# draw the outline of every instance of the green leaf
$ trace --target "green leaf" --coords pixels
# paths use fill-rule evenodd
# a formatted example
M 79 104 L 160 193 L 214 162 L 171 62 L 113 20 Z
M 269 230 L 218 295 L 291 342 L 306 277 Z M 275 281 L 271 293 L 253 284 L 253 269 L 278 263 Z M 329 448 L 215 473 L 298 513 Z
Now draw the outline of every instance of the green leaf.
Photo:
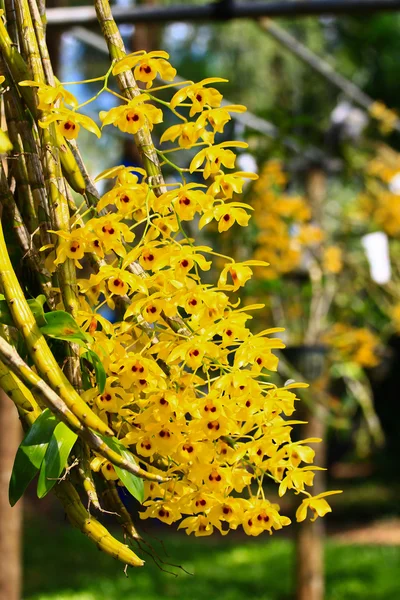
M 120 479 L 125 486 L 134 498 L 143 504 L 144 498 L 144 480 L 121 468 L 114 465 L 115 470 Z M 100 436 L 107 445 L 121 456 L 128 462 L 136 466 L 138 466 L 133 456 L 117 438 L 110 438 L 106 436 Z
M 93 365 L 95 373 L 97 385 L 101 395 L 104 391 L 107 377 L 106 372 L 99 356 L 93 350 L 89 350 L 83 354 L 82 357 L 87 360 Z
M 43 307 L 46 302 L 46 297 L 42 294 L 33 299 L 29 299 L 27 302 L 36 320 L 39 327 L 46 325 L 46 316 Z
M 45 455 L 41 466 L 37 489 L 37 494 L 39 498 L 43 497 L 52 489 L 66 466 L 68 457 L 77 439 L 77 435 L 68 428 L 65 424 L 61 422 L 55 428 L 52 435 Z
M 46 320 L 44 311 L 43 306 L 46 301 L 46 297 L 44 295 L 40 295 L 36 298 L 27 300 L 29 306 L 39 326 L 46 325 Z M 10 311 L 8 307 L 8 304 L 3 295 L 0 295 L 0 323 L 11 326 L 14 326 L 14 322 Z
M 89 342 L 93 341 L 92 337 L 81 330 L 81 329 L 72 316 L 68 313 L 64 311 L 53 311 L 45 314 L 46 325 L 43 326 L 39 329 L 46 335 L 58 339 L 77 343 L 84 346 Z
M 82 368 L 81 371 L 82 386 L 84 391 L 94 388 L 93 387 L 91 380 L 91 379 L 87 370 Z
M 9 499 L 11 506 L 15 505 L 37 473 L 40 467 L 44 457 L 50 440 L 58 421 L 47 408 L 35 421 L 18 448 L 15 459 L 9 487 Z
M 0 323 L 10 326 L 14 326 L 14 322 L 6 300 L 0 300 Z

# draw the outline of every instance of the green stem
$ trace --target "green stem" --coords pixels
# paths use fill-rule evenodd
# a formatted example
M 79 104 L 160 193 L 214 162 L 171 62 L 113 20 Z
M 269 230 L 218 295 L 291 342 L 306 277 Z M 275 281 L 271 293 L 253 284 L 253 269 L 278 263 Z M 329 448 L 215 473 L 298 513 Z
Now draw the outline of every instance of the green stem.
M 151 184 L 159 186 L 156 193 L 160 195 L 166 191 L 163 177 L 155 148 L 148 128 L 146 125 L 134 135 L 134 138 L 142 159 L 144 167 L 148 175 Z M 95 6 L 98 19 L 109 50 L 110 57 L 112 61 L 122 59 L 126 54 L 124 44 L 117 26 L 112 15 L 108 0 L 95 0 Z M 133 99 L 140 95 L 141 91 L 137 85 L 134 77 L 132 71 L 126 71 L 116 76 L 117 81 L 122 94 L 129 99 Z
M 84 424 L 70 409 L 64 399 L 60 396 L 24 362 L 15 349 L 4 339 L 0 336 L 0 360 L 36 395 L 40 398 L 44 405 L 50 409 L 53 413 L 73 431 L 78 435 L 96 452 L 113 464 L 131 473 L 136 476 L 153 481 L 162 482 L 168 481 L 170 478 L 165 478 L 146 471 L 139 467 L 136 463 L 126 460 L 119 454 L 110 448 L 106 442 L 100 437 L 88 428 L 92 426 L 88 423 Z
M 70 482 L 63 481 L 54 488 L 56 494 L 62 503 L 69 519 L 72 525 L 77 528 L 96 544 L 99 549 L 125 564 L 135 567 L 143 566 L 144 561 L 137 556 L 127 545 L 123 544 L 110 535 L 107 529 L 88 513 L 82 504 L 77 492 Z
M 25 61 L 14 45 L 6 29 L 2 20 L 0 20 L 0 51 L 11 73 L 13 78 L 17 83 L 24 80 L 28 80 L 32 78 L 27 65 Z M 76 192 L 83 194 L 85 190 L 85 182 L 77 164 L 65 140 L 61 134 L 57 133 L 56 138 L 57 147 L 60 149 L 62 166 L 69 183 Z M 35 100 L 35 93 L 31 87 L 27 86 L 22 86 L 19 90 L 27 106 L 34 117 L 37 117 L 37 112 Z
M 134 526 L 130 515 L 120 498 L 118 492 L 115 482 L 111 481 L 107 481 L 108 489 L 104 491 L 104 496 L 106 499 L 107 504 L 109 508 L 117 513 L 117 519 L 122 526 L 127 536 L 132 540 L 141 540 L 141 537 Z
M 78 467 L 78 473 L 83 487 L 88 499 L 88 509 L 92 504 L 96 510 L 101 510 L 101 508 L 98 497 L 91 469 L 90 468 L 90 451 L 88 446 L 80 440 L 76 445 L 77 450 L 76 451 L 79 462 Z
M 16 201 L 28 230 L 30 234 L 34 234 L 39 226 L 41 246 L 48 245 L 51 241 L 48 232 L 49 226 L 49 212 L 46 191 L 39 154 L 38 144 L 32 132 L 32 121 L 29 122 L 19 94 L 2 58 L 0 58 L 0 73 L 5 76 L 5 82 L 7 89 L 4 95 L 7 124 L 10 139 L 13 144 L 13 153 L 17 159 L 11 162 L 11 168 L 17 182 L 17 190 Z
M 29 426 L 31 426 L 42 411 L 36 401 L 29 389 L 8 369 L 4 363 L 0 361 L 0 386 L 17 407 L 19 413 Z
M 4 0 L 4 6 L 6 17 L 7 28 L 11 38 L 14 45 L 18 48 L 18 32 L 16 20 L 15 0 Z
M 27 302 L 21 287 L 13 269 L 7 250 L 2 227 L 0 223 L 0 282 L 16 327 L 18 328 L 24 339 L 29 353 L 39 372 L 53 389 L 57 391 L 71 411 L 84 424 L 103 434 L 113 434 L 100 418 L 95 415 L 77 393 L 60 368 L 39 328 Z
M 23 260 L 25 260 L 36 277 L 47 300 L 50 307 L 53 307 L 54 303 L 51 291 L 51 284 L 50 275 L 44 267 L 41 258 L 25 225 L 19 210 L 9 189 L 4 171 L 1 171 L 0 178 L 0 202 L 4 208 L 9 223 L 13 229 L 17 240 L 23 255 Z
M 56 140 L 56 129 L 53 123 L 49 128 L 41 128 L 42 146 L 44 154 L 44 174 L 50 205 L 50 219 L 52 230 L 70 231 L 69 223 L 70 217 L 65 185 L 65 181 L 62 174 L 59 151 Z M 45 83 L 54 84 L 54 77 L 44 38 L 40 16 L 34 0 L 18 0 L 17 15 L 20 27 L 24 32 L 22 45 L 33 75 L 34 80 L 38 83 Z M 78 290 L 77 286 L 75 265 L 73 259 L 68 259 L 57 266 L 57 275 L 63 303 L 66 311 L 76 318 L 79 310 Z M 69 380 L 79 391 L 82 386 L 81 382 L 79 356 L 79 347 L 74 344 L 69 344 L 67 370 Z M 37 18 L 33 21 L 30 12 L 30 5 Z M 61 243 L 60 237 L 56 243 Z

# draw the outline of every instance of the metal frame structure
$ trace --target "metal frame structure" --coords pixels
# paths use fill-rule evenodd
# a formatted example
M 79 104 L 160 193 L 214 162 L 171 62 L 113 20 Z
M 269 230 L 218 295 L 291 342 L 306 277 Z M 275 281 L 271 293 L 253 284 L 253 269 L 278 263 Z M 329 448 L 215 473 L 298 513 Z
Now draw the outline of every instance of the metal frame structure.
M 400 0 L 272 0 L 268 2 L 236 2 L 232 0 L 220 0 L 204 5 L 147 6 L 125 7 L 113 6 L 113 14 L 116 22 L 126 24 L 149 23 L 154 24 L 172 22 L 187 22 L 240 19 L 248 18 L 253 19 L 264 17 L 288 17 L 338 15 L 365 15 L 377 12 L 400 11 Z M 83 25 L 87 27 L 97 26 L 97 20 L 94 7 L 90 6 L 51 8 L 47 9 L 47 21 L 49 26 L 65 29 L 77 25 Z

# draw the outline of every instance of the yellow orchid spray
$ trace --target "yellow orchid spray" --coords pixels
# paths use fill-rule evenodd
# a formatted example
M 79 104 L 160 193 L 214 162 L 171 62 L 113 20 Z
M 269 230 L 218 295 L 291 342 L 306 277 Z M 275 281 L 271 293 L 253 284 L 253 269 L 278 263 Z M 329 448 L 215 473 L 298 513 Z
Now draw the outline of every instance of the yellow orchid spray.
M 227 81 L 218 77 L 184 83 L 168 102 L 155 94 L 171 86 L 152 87 L 156 75 L 172 82 L 176 73 L 165 51 L 125 53 L 106 0 L 97 0 L 95 6 L 113 60 L 108 73 L 94 81 L 104 82 L 99 94 L 111 93 L 120 104 L 100 114 L 101 128 L 82 112 L 73 95 L 43 69 L 35 69 L 33 79 L 17 77 L 13 62 L 9 65 L 21 87 L 31 90 L 36 103 L 35 125 L 43 144 L 56 144 L 58 132 L 75 150 L 81 127 L 101 137 L 101 129 L 111 124 L 133 137 L 143 158 L 143 168 L 112 166 L 95 178 L 113 180 L 112 188 L 100 198 L 86 170 L 80 166 L 85 183 L 79 208 L 72 203 L 68 180 L 61 173 L 61 161 L 55 153 L 55 172 L 48 171 L 46 194 L 50 195 L 57 180 L 64 209 L 62 227 L 46 227 L 52 241 L 40 247 L 39 260 L 52 272 L 51 289 L 53 304 L 27 302 L 28 289 L 11 273 L 4 239 L 0 236 L 0 280 L 14 327 L 22 332 L 30 355 L 26 364 L 6 340 L 0 340 L 0 359 L 9 366 L 17 380 L 29 387 L 39 406 L 46 406 L 75 437 L 55 479 L 66 469 L 66 480 L 56 491 L 72 523 L 86 533 L 100 548 L 127 564 L 140 567 L 143 561 L 116 540 L 95 520 L 90 520 L 69 477 L 68 462 L 77 459 L 82 480 L 75 485 L 97 503 L 91 471 L 105 480 L 109 490 L 124 486 L 141 502 L 140 519 L 155 518 L 169 524 L 180 521 L 179 527 L 200 537 L 218 531 L 223 535 L 240 527 L 253 536 L 289 525 L 291 521 L 263 496 L 262 484 L 266 476 L 276 483 L 283 494 L 288 488 L 307 495 L 306 504 L 320 515 L 327 511 L 320 498 L 311 502 L 304 486 L 311 486 L 314 472 L 300 464 L 313 462 L 315 438 L 294 443 L 291 439 L 292 421 L 287 420 L 294 410 L 296 383 L 280 387 L 268 381 L 268 372 L 277 370 L 278 359 L 274 351 L 284 347 L 277 328 L 253 334 L 246 323 L 262 305 L 242 307 L 239 299 L 230 297 L 251 279 L 253 267 L 268 268 L 264 260 L 235 261 L 226 255 L 219 278 L 213 282 L 215 264 L 221 257 L 209 246 L 196 244 L 197 230 L 215 225 L 221 235 L 235 224 L 247 227 L 252 207 L 233 198 L 242 191 L 245 180 L 257 180 L 257 174 L 235 170 L 236 152 L 249 146 L 244 141 L 217 141 L 234 112 L 244 112 L 243 105 L 221 106 L 222 93 L 210 85 Z M 149 133 L 163 122 L 165 107 L 183 122 L 163 132 L 160 149 L 155 148 Z M 52 355 L 54 340 L 64 344 L 65 361 L 74 365 L 68 382 Z M 166 164 L 176 172 L 175 182 L 166 185 L 161 171 Z M 194 147 L 197 152 L 190 162 L 181 153 L 177 165 L 171 157 Z M 105 303 L 116 312 L 112 323 L 100 311 Z M 115 77 L 122 95 L 108 88 L 109 77 Z M 35 55 L 27 43 L 25 60 L 34 65 Z M 190 235 L 184 228 L 186 221 L 193 221 Z M 147 84 L 145 92 L 136 85 L 135 79 Z M 58 205 L 48 204 L 50 217 Z M 81 278 L 76 279 L 76 270 L 84 267 Z M 164 147 L 177 139 L 178 147 Z M 0 379 L 7 393 L 8 379 Z

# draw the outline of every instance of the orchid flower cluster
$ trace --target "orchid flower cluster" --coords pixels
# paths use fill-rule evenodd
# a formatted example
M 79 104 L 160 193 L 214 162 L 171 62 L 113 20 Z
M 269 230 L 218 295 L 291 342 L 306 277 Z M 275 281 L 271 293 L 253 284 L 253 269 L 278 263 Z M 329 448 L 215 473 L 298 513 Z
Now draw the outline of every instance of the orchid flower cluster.
M 366 166 L 365 173 L 366 177 L 365 184 L 365 189 L 360 193 L 358 207 L 360 220 L 367 222 L 372 221 L 376 227 L 382 228 L 387 235 L 393 238 L 399 237 L 400 231 L 400 204 L 398 201 L 398 186 L 400 167 L 400 158 L 398 152 L 383 144 L 377 148 L 376 153 Z
M 253 196 L 254 218 L 257 228 L 257 247 L 254 254 L 255 258 L 267 261 L 272 265 L 265 269 L 257 269 L 258 273 L 264 278 L 270 280 L 302 268 L 305 254 L 312 251 L 313 247 L 325 241 L 325 232 L 316 224 L 312 220 L 312 215 L 309 204 L 303 196 L 285 191 L 289 179 L 279 160 L 272 160 L 265 163 L 260 177 L 253 187 Z M 342 251 L 337 245 L 329 245 L 324 248 L 322 259 L 322 269 L 327 273 L 339 273 L 342 268 Z
M 378 122 L 378 126 L 380 131 L 383 135 L 388 135 L 392 133 L 395 129 L 398 122 L 398 117 L 397 112 L 387 107 L 384 103 L 378 101 L 374 101 L 369 107 L 368 111 L 371 117 L 373 117 Z
M 162 133 L 157 153 L 162 164 L 174 169 L 176 181 L 164 185 L 142 168 L 115 166 L 97 176 L 97 180 L 111 180 L 113 186 L 103 195 L 95 208 L 73 214 L 70 231 L 53 231 L 57 243 L 43 247 L 50 272 L 70 258 L 78 270 L 90 262 L 89 275 L 78 280 L 80 309 L 76 321 L 89 338 L 88 348 L 99 356 L 107 376 L 102 390 L 94 379 L 83 393 L 84 400 L 133 455 L 142 468 L 161 477 L 159 481 L 146 481 L 144 508 L 139 517 L 152 517 L 169 524 L 180 521 L 179 527 L 200 537 L 212 534 L 215 529 L 224 534 L 241 526 L 247 534 L 255 536 L 287 526 L 291 520 L 264 496 L 263 483 L 270 479 L 276 483 L 281 497 L 289 488 L 305 497 L 297 511 L 297 521 L 305 520 L 309 508 L 314 519 L 332 510 L 325 498 L 336 491 L 312 496 L 305 487 L 312 486 L 315 470 L 313 445 L 320 439 L 291 440 L 296 399 L 295 390 L 307 384 L 291 382 L 281 388 L 269 382 L 269 371 L 277 371 L 278 359 L 272 351 L 285 347 L 274 328 L 253 335 L 248 327 L 253 312 L 264 305 L 242 306 L 230 296 L 241 289 L 251 277 L 253 267 L 267 268 L 265 260 L 236 261 L 213 251 L 212 247 L 197 245 L 183 224 L 192 221 L 192 230 L 216 223 L 220 235 L 235 225 L 247 227 L 252 207 L 232 197 L 241 193 L 246 181 L 258 178 L 254 173 L 235 170 L 236 149 L 247 148 L 246 142 L 217 140 L 234 113 L 246 111 L 243 105 L 222 105 L 222 95 L 213 85 L 227 80 L 215 77 L 193 82 L 155 86 L 156 77 L 172 82 L 176 73 L 164 51 L 146 53 L 142 50 L 112 63 L 101 90 L 117 95 L 120 105 L 100 114 L 102 128 L 112 125 L 127 134 L 136 135 L 145 127 L 150 131 L 164 121 L 163 108 L 167 108 L 178 121 Z M 92 119 L 80 113 L 76 98 L 61 85 L 51 86 L 26 80 L 22 85 L 37 87 L 42 129 L 54 125 L 67 140 L 74 140 L 82 127 L 100 137 L 101 131 Z M 128 100 L 107 86 L 110 77 L 132 69 L 137 80 L 145 85 L 134 99 Z M 92 455 L 91 469 L 107 480 L 123 485 L 113 465 L 100 455 Z M 213 258 L 224 264 L 215 283 L 203 283 L 203 272 L 212 272 Z M 192 155 L 189 166 L 178 166 L 171 157 L 190 151 Z M 100 313 L 104 304 L 116 311 L 119 320 L 112 322 Z M 158 91 L 171 90 L 172 86 L 179 87 L 168 102 L 155 95 Z M 298 201 L 298 206 L 307 222 L 307 208 Z M 281 231 L 276 231 L 276 245 L 282 242 Z M 264 219 L 273 219 L 269 211 Z
M 257 246 L 254 254 L 255 258 L 271 261 L 275 268 L 257 268 L 257 278 L 266 280 L 276 279 L 280 276 L 300 271 L 307 262 L 307 256 L 317 244 L 325 243 L 321 256 L 321 269 L 324 274 L 340 277 L 345 265 L 345 257 L 341 248 L 337 245 L 329 243 L 329 233 L 312 222 L 312 214 L 304 196 L 289 194 L 285 189 L 288 183 L 288 177 L 279 161 L 274 160 L 265 163 L 260 177 L 253 186 L 252 194 L 255 220 L 258 231 L 256 240 Z M 336 322 L 328 327 L 321 340 L 333 350 L 334 363 L 351 361 L 362 367 L 370 368 L 380 363 L 380 340 L 373 331 L 363 327 L 356 327 L 344 322 Z M 384 172 L 382 161 L 377 158 L 369 163 L 367 174 L 383 177 L 387 176 L 388 166 Z M 291 319 L 302 314 L 302 307 L 289 295 L 287 313 Z M 364 195 L 359 205 L 366 207 L 366 199 Z M 375 214 L 382 215 L 378 207 Z M 393 226 L 394 221 L 392 216 L 390 220 Z M 390 171 L 391 177 L 395 175 Z
M 360 194 L 356 208 L 356 217 L 358 221 L 367 226 L 367 231 L 380 231 L 387 236 L 391 276 L 386 285 L 381 287 L 379 302 L 383 312 L 387 317 L 386 335 L 395 332 L 397 335 L 400 331 L 400 288 L 399 284 L 400 276 L 398 268 L 398 258 L 400 250 L 400 211 L 399 192 L 400 170 L 400 156 L 398 152 L 386 144 L 380 144 L 374 151 L 373 155 L 368 161 L 365 167 L 364 188 Z

